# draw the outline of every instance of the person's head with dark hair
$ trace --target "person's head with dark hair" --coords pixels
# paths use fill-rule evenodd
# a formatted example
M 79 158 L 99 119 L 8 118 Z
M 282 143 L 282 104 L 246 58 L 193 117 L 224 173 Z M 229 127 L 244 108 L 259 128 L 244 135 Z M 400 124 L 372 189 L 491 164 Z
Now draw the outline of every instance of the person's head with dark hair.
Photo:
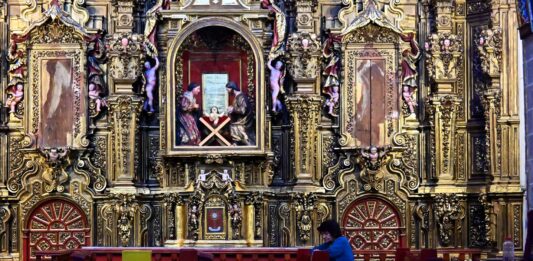
M 199 93 L 200 89 L 200 85 L 194 82 L 193 82 L 189 84 L 187 88 L 187 91 L 191 92 L 195 95 Z
M 334 240 L 342 235 L 341 231 L 340 226 L 337 221 L 333 220 L 327 220 L 323 222 L 322 222 L 317 229 L 318 231 L 322 236 L 325 242 L 333 241 Z
M 226 88 L 227 88 L 229 92 L 229 90 L 236 91 L 240 91 L 240 89 L 236 83 L 232 81 L 231 81 L 226 84 Z

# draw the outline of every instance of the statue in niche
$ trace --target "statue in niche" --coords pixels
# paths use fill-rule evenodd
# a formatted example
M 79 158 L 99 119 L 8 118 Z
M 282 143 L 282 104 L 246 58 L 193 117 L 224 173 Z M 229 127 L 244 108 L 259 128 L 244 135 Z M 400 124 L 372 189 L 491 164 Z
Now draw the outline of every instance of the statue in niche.
M 98 32 L 90 37 L 88 37 L 84 40 L 89 41 L 87 55 L 88 53 L 87 60 L 88 68 L 89 96 L 90 100 L 95 102 L 96 107 L 96 111 L 98 114 L 101 110 L 101 108 L 107 106 L 107 104 L 103 98 L 107 93 L 103 79 L 104 73 L 99 64 L 103 63 L 105 56 L 105 46 L 103 42 L 104 34 L 103 30 L 98 30 Z
M 332 34 L 329 28 L 326 33 L 327 35 L 322 52 L 322 57 L 325 59 L 326 65 L 323 71 L 323 74 L 326 78 L 323 88 L 324 92 L 328 97 L 325 104 L 328 110 L 328 114 L 335 117 L 338 116 L 334 111 L 334 110 L 338 103 L 339 95 L 339 88 L 340 84 L 338 76 L 338 72 L 340 65 L 340 53 L 337 48 L 336 45 L 340 44 L 341 36 Z
M 107 107 L 107 103 L 105 99 L 101 96 L 102 93 L 100 87 L 93 83 L 89 83 L 89 90 L 88 94 L 90 99 L 94 101 L 96 105 L 96 112 L 98 113 L 100 112 L 102 107 Z
M 278 60 L 273 68 L 272 64 L 273 60 L 269 60 L 267 65 L 270 70 L 270 83 L 272 99 L 272 112 L 276 113 L 280 111 L 283 107 L 278 97 L 280 93 L 282 94 L 284 93 L 283 86 L 284 79 L 283 62 Z
M 13 88 L 13 86 L 8 88 L 8 92 L 6 92 L 10 95 L 6 101 L 5 106 L 5 107 L 10 108 L 9 114 L 10 113 L 15 113 L 16 111 L 16 107 L 22 100 L 24 96 L 24 86 L 22 82 L 18 82 Z
M 331 88 L 327 90 L 326 95 L 329 96 L 326 101 L 325 104 L 328 109 L 328 114 L 335 117 L 339 116 L 334 112 L 335 107 L 339 101 L 339 86 L 337 85 L 333 85 L 335 86 L 331 86 Z
M 415 107 L 417 104 L 414 99 L 413 94 L 418 86 L 417 79 L 418 74 L 417 71 L 416 63 L 420 57 L 420 52 L 418 44 L 414 38 L 414 33 L 409 33 L 406 35 L 402 35 L 400 36 L 402 40 L 410 44 L 410 49 L 407 49 L 402 52 L 401 73 L 402 91 L 402 95 L 406 104 L 407 104 L 410 113 L 409 117 L 415 117 Z
M 229 206 L 229 212 L 231 223 L 231 224 L 233 231 L 233 239 L 240 239 L 240 229 L 242 221 L 242 212 L 240 208 L 236 202 Z
M 274 22 L 273 27 L 273 37 L 271 49 L 269 54 L 269 58 L 272 59 L 278 57 L 284 53 L 284 44 L 286 36 L 286 16 L 284 12 L 275 4 L 270 0 L 261 0 L 261 7 L 270 11 L 275 14 Z
M 201 86 L 195 83 L 191 83 L 188 87 L 186 92 L 178 98 L 177 118 L 177 145 L 198 145 L 200 142 L 200 132 L 197 126 L 196 120 L 194 114 L 200 106 L 196 102 L 195 96 L 199 94 L 201 90 Z
M 231 95 L 235 95 L 232 105 L 227 107 L 227 112 L 230 117 L 230 132 L 233 143 L 233 145 L 255 145 L 254 118 L 254 112 L 248 96 L 246 93 L 242 92 L 235 82 L 230 81 L 226 85 L 227 92 Z
M 145 89 L 147 97 L 147 99 L 144 104 L 143 109 L 148 112 L 151 113 L 155 112 L 153 104 L 154 98 L 154 91 L 157 81 L 157 76 L 156 72 L 160 65 L 157 56 L 153 58 L 155 63 L 153 66 L 150 61 L 146 61 L 144 65 L 145 66 L 145 70 L 144 75 L 146 82 Z

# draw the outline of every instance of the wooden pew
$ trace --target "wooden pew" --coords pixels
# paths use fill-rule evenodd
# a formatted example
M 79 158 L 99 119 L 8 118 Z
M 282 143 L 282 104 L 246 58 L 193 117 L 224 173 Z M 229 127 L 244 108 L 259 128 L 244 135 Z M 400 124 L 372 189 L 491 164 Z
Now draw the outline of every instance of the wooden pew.
M 129 248 L 107 247 L 85 247 L 80 249 L 64 251 L 36 251 L 37 260 L 44 260 L 44 257 L 50 257 L 54 260 L 61 261 L 71 260 L 80 261 L 122 261 L 123 250 L 134 251 L 150 251 L 151 255 L 153 261 L 206 261 L 210 260 L 217 261 L 245 261 L 249 260 L 280 261 L 329 261 L 329 257 L 326 251 L 316 251 L 311 258 L 310 249 L 286 248 L 166 248 L 162 247 L 158 248 Z

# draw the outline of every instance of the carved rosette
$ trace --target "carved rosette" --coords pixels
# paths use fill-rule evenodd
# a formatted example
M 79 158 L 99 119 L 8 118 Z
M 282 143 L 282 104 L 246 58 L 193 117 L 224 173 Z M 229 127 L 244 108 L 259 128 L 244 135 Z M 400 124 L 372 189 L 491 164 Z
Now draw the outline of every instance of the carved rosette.
M 299 95 L 297 96 L 292 96 L 287 98 L 287 103 L 289 110 L 291 113 L 291 121 L 293 126 L 294 136 L 292 137 L 294 140 L 294 150 L 295 160 L 294 165 L 297 177 L 299 179 L 301 174 L 313 173 L 317 165 L 316 159 L 318 134 L 317 129 L 320 118 L 321 100 L 320 96 L 307 96 Z
M 452 21 L 453 1 L 449 0 L 434 0 L 435 3 L 434 3 L 437 16 L 436 17 L 437 26 L 439 30 L 451 30 L 452 28 Z
M 464 211 L 461 206 L 459 199 L 456 194 L 437 194 L 434 198 L 434 212 L 436 217 L 436 221 L 438 226 L 440 242 L 442 246 L 449 246 L 454 243 L 456 229 L 459 224 L 456 224 L 456 221 L 461 220 L 464 216 Z
M 299 231 L 299 239 L 303 242 L 307 242 L 310 238 L 311 231 L 312 227 L 312 219 L 311 215 L 315 207 L 317 200 L 316 195 L 311 193 L 305 194 L 296 194 L 295 198 L 297 218 L 297 224 Z
M 436 82 L 443 81 L 453 81 L 457 79 L 459 70 L 460 70 L 463 63 L 463 48 L 461 38 L 454 34 L 448 33 L 439 33 L 437 34 L 433 34 L 428 37 L 425 48 L 427 52 L 426 61 L 428 73 L 432 80 Z
M 144 35 L 125 33 L 121 34 L 117 34 L 109 35 L 107 39 L 109 47 L 108 49 L 109 63 L 109 72 L 112 79 L 116 82 L 127 82 L 134 83 L 142 73 L 142 68 L 141 63 L 144 59 L 143 49 Z
M 492 29 L 486 29 L 482 31 L 478 44 L 478 48 L 481 62 L 481 67 L 484 73 L 492 77 L 499 78 L 501 70 L 502 54 L 502 32 L 501 28 L 497 27 Z
M 313 33 L 293 33 L 288 40 L 288 49 L 290 53 L 290 59 L 289 70 L 292 76 L 297 79 L 312 79 L 316 77 L 319 69 L 318 58 L 320 55 L 320 44 L 317 39 L 317 36 Z

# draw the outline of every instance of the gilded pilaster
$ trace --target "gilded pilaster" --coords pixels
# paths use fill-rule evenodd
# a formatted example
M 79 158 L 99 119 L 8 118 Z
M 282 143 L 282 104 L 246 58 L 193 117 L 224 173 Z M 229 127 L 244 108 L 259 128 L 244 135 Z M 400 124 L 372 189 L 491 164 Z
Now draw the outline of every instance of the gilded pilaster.
M 316 162 L 316 155 L 318 151 L 317 141 L 318 135 L 317 128 L 319 123 L 320 117 L 321 100 L 319 96 L 296 95 L 287 98 L 287 105 L 290 112 L 294 135 L 293 134 L 294 144 L 293 151 L 295 160 L 293 164 L 298 185 L 306 185 L 317 184 L 318 180 L 315 175 L 321 165 Z
M 112 147 L 114 152 L 113 163 L 114 165 L 112 177 L 115 185 L 119 185 L 132 186 L 138 165 L 138 128 L 138 121 L 142 103 L 140 98 L 125 96 L 118 96 L 109 98 L 110 108 L 110 113 L 112 118 L 113 130 L 112 129 L 113 143 Z

